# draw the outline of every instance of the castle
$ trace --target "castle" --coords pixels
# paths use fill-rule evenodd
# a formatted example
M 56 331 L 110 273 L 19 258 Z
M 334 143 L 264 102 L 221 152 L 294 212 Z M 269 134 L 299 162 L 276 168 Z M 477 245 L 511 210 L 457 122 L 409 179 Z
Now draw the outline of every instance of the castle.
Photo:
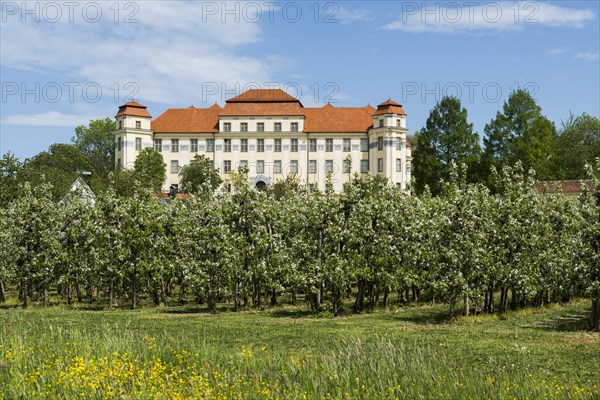
M 132 168 L 136 157 L 143 148 L 152 147 L 162 154 L 167 167 L 167 177 L 163 190 L 179 185 L 179 169 L 190 162 L 196 154 L 202 154 L 211 159 L 226 183 L 228 174 L 244 164 L 249 167 L 249 180 L 258 187 L 271 184 L 293 173 L 311 190 L 325 190 L 326 175 L 330 172 L 335 192 L 341 192 L 350 175 L 371 173 L 385 176 L 390 183 L 404 190 L 411 177 L 411 148 L 407 141 L 406 114 L 401 105 L 390 99 L 375 107 L 335 107 L 330 104 L 315 108 L 304 107 L 300 101 L 279 89 L 252 89 L 227 100 L 223 108 L 217 104 L 207 108 L 195 108 L 169 109 L 153 120 L 146 107 L 134 100 L 120 106 L 116 117 L 116 168 Z

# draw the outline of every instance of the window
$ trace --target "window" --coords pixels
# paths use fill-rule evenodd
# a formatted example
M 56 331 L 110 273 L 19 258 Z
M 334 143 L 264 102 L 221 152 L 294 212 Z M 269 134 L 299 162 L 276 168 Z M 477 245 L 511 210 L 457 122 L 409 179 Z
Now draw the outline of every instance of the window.
M 314 193 L 316 190 L 316 184 L 312 183 L 308 184 L 308 192 L 310 193 Z
M 140 138 L 135 138 L 135 149 L 136 151 L 140 151 L 142 148 L 142 139 Z
M 162 139 L 154 139 L 154 150 L 158 152 L 162 152 Z
M 179 173 L 179 161 L 177 160 L 172 160 L 170 164 L 170 172 L 171 174 L 175 174 Z
M 117 140 L 117 150 L 120 151 L 122 150 L 122 139 L 120 136 Z
M 241 143 L 240 150 L 242 152 L 248 152 L 248 139 L 241 139 Z
M 118 128 L 121 129 L 122 129 L 122 124 L 123 126 L 122 122 L 124 121 L 120 120 L 119 119 Z
M 264 139 L 257 139 L 257 152 L 264 152 Z
M 198 139 L 191 139 L 190 144 L 190 152 L 195 153 L 199 152 L 198 151 Z
M 378 137 L 377 147 L 379 151 L 383 150 L 384 146 L 384 144 L 383 137 Z
M 260 122 L 258 123 L 257 124 L 257 131 L 260 132 L 264 132 L 264 123 Z
M 241 170 L 242 167 L 247 167 L 248 163 L 248 161 L 246 160 L 240 160 L 239 166 Z
M 122 167 L 121 159 L 119 157 L 117 160 L 117 165 L 118 169 L 121 169 Z
M 397 119 L 396 121 L 396 125 L 397 127 L 401 127 L 401 119 Z
M 333 160 L 326 160 L 325 163 L 325 173 L 333 173 Z
M 378 172 L 383 172 L 383 158 L 379 158 L 378 161 Z
M 264 160 L 257 160 L 256 166 L 256 170 L 257 174 L 264 174 Z
M 369 160 L 361 160 L 361 173 L 368 173 L 369 171 Z
M 318 173 L 317 172 L 317 161 L 315 160 L 309 160 L 309 173 L 314 174 Z
M 369 142 L 368 138 L 361 138 L 360 142 L 360 146 L 361 152 L 368 152 L 369 150 Z
M 275 122 L 274 125 L 274 131 L 277 132 L 281 132 L 282 128 L 282 124 L 279 122 Z
M 351 171 L 351 161 L 347 159 L 344 159 L 343 162 L 343 173 L 350 173 Z
M 397 138 L 396 143 L 396 150 L 400 151 L 402 148 L 402 143 L 400 139 L 401 138 Z
M 141 121 L 137 121 L 135 122 L 136 126 L 136 129 L 141 129 Z
M 384 126 L 384 122 L 383 118 L 379 120 L 379 127 L 383 127 Z
M 291 125 L 291 131 L 294 132 L 298 132 L 298 123 L 296 122 L 292 122 Z
M 332 152 L 333 150 L 333 139 L 326 139 L 326 152 Z
M 309 152 L 316 152 L 317 150 L 317 140 L 315 139 L 309 139 Z
M 411 174 L 411 165 L 409 164 L 407 164 L 406 169 L 406 174 L 408 174 L 406 175 Z
M 223 165 L 223 169 L 224 173 L 227 173 L 231 171 L 231 161 L 229 160 L 225 160 Z
M 206 152 L 214 152 L 214 139 L 207 139 L 206 142 Z
M 298 152 L 298 139 L 291 139 L 291 152 Z
M 282 161 L 280 160 L 275 160 L 274 162 L 273 171 L 274 173 L 279 174 L 282 172 Z
M 275 139 L 274 144 L 274 151 L 277 152 L 281 152 L 282 150 L 282 140 L 280 139 Z
M 402 159 L 398 158 L 396 160 L 396 172 L 401 172 Z
M 290 167 L 290 173 L 295 174 L 299 173 L 298 172 L 298 160 L 291 160 Z
M 244 122 L 242 122 L 240 126 L 240 131 L 243 132 L 247 132 L 248 130 L 248 123 Z
M 171 139 L 171 152 L 179 152 L 179 139 Z
M 231 152 L 231 139 L 224 139 L 224 152 Z
M 351 139 L 349 138 L 344 138 L 343 141 L 343 151 L 346 152 L 350 152 L 351 150 Z
M 229 122 L 225 122 L 223 125 L 223 130 L 226 132 L 230 132 L 231 130 L 231 123 Z

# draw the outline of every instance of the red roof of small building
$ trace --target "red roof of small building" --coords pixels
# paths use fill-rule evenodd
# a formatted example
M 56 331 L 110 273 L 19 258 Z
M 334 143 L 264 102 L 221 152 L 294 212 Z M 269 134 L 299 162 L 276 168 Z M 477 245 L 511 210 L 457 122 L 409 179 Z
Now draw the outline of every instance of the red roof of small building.
M 115 118 L 122 115 L 135 116 L 151 118 L 151 115 L 147 112 L 147 107 L 133 100 L 119 107 L 119 111 L 115 116 Z
M 562 181 L 540 181 L 535 184 L 534 188 L 538 193 L 549 194 L 553 194 L 558 192 L 554 189 L 558 184 L 559 192 L 566 194 L 578 194 L 582 193 L 582 184 L 586 187 L 589 192 L 594 192 L 594 182 L 591 180 L 564 180 Z
M 372 114 L 364 107 L 334 107 L 328 104 L 320 108 L 304 108 L 305 121 L 304 124 L 304 132 L 310 133 L 353 132 L 366 132 L 373 126 Z

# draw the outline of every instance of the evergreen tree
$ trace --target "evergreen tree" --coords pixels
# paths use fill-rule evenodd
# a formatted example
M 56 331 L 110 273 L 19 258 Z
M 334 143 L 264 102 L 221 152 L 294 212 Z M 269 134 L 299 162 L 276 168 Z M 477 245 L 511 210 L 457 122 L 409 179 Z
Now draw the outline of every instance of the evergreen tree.
M 418 193 L 422 193 L 425 185 L 429 186 L 433 194 L 439 194 L 441 189 L 440 184 L 440 179 L 448 179 L 450 173 L 452 160 L 458 164 L 465 164 L 472 170 L 476 169 L 481 151 L 479 143 L 479 135 L 473 131 L 473 124 L 468 122 L 467 110 L 461 106 L 460 100 L 455 97 L 444 97 L 431 111 L 424 128 L 416 135 L 413 150 L 413 174 L 416 180 L 416 189 Z

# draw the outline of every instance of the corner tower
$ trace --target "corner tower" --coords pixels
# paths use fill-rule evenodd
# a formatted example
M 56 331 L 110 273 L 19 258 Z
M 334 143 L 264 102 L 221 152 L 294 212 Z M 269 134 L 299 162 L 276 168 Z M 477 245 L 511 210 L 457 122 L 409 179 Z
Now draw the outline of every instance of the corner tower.
M 406 127 L 406 114 L 400 104 L 390 99 L 378 105 L 376 110 L 373 114 L 373 126 L 369 131 L 369 148 L 370 170 L 374 174 L 382 175 L 388 179 L 390 183 L 402 189 L 406 189 L 406 185 L 410 182 L 410 177 L 411 169 L 410 164 L 412 159 L 406 136 L 408 131 Z
M 115 166 L 117 169 L 124 168 L 132 168 L 136 158 L 140 151 L 146 147 L 152 147 L 153 143 L 153 133 L 151 129 L 151 115 L 147 112 L 147 107 L 133 100 L 119 107 L 119 111 L 115 116 L 116 121 L 115 142 Z

